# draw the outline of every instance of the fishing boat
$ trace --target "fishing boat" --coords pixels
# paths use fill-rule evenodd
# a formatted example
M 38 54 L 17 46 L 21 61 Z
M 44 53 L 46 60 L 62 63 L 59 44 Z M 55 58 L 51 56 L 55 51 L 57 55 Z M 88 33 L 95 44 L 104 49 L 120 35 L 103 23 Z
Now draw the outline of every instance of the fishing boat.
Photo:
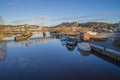
M 85 42 L 80 42 L 82 43 L 77 43 L 78 48 L 85 51 L 91 51 L 91 48 L 89 43 Z

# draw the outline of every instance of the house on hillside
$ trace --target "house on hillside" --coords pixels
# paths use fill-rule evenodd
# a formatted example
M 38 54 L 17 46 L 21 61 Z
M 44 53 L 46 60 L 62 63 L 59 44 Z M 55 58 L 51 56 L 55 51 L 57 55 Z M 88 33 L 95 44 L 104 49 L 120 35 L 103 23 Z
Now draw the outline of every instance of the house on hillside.
M 113 30 L 116 32 L 120 32 L 120 22 L 119 20 L 118 27 L 117 27 Z

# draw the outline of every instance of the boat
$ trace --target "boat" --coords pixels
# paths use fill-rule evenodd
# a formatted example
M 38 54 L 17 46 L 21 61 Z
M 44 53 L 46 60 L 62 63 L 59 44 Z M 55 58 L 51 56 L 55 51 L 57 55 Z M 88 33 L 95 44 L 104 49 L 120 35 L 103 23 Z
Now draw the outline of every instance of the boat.
M 85 42 L 80 42 L 82 43 L 77 43 L 78 48 L 85 51 L 91 51 L 91 48 L 89 43 Z
M 73 46 L 77 44 L 77 40 L 73 37 L 69 37 L 66 42 L 67 45 L 72 45 Z

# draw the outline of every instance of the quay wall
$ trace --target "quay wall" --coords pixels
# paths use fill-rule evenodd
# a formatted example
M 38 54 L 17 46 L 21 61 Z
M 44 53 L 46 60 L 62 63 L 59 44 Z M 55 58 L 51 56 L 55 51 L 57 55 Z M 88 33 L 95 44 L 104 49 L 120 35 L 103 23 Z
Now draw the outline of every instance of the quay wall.
M 102 54 L 115 60 L 116 60 L 120 61 L 120 52 L 115 50 L 106 48 L 106 47 L 93 44 L 91 44 L 91 47 L 92 51 L 98 52 L 98 54 Z

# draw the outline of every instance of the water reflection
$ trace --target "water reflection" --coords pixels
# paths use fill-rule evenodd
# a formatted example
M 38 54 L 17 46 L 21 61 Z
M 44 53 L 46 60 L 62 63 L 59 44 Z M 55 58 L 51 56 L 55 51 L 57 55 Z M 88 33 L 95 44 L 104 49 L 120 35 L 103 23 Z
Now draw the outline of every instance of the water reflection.
M 39 32 L 39 33 L 36 33 L 29 37 L 27 37 L 25 39 L 21 40 L 21 41 L 24 41 L 24 40 L 29 40 L 29 39 L 43 38 L 43 37 L 49 37 L 49 36 L 52 36 L 50 35 L 50 32 Z M 17 35 L 14 35 L 10 37 L 3 37 L 2 41 L 3 40 L 3 42 L 10 42 L 10 41 L 15 41 L 15 40 L 17 36 L 20 36 L 20 34 Z M 20 41 L 19 39 L 18 41 Z M 0 37 L 1 38 L 1 37 Z M 22 37 L 21 38 L 22 38 Z M 1 40 L 1 39 L 0 39 Z
M 77 48 L 77 52 L 78 50 L 82 56 L 88 56 L 92 53 L 91 52 L 80 50 L 82 49 Z
M 6 50 L 7 46 L 6 48 L 6 43 L 0 43 L 0 61 L 1 61 L 5 60 L 6 54 Z
M 43 37 L 39 38 L 34 38 L 27 40 L 17 42 L 13 41 L 7 42 L 5 43 L 9 46 L 29 46 L 40 43 L 43 43 L 48 42 L 46 41 L 54 38 L 51 36 L 47 37 Z
M 82 52 L 77 50 L 77 46 L 73 46 L 67 45 L 63 46 L 60 44 L 60 40 L 56 39 L 53 37 L 43 37 L 41 38 L 37 38 L 24 41 L 16 42 L 14 41 L 10 42 L 6 42 L 3 44 L 1 49 L 5 52 L 3 53 L 6 54 L 6 48 L 7 50 L 7 56 L 6 60 L 0 63 L 0 79 L 3 80 L 91 80 L 89 79 L 96 80 L 113 80 L 117 78 L 120 78 L 119 73 L 120 75 L 120 70 L 118 67 L 111 65 L 113 64 L 108 64 L 110 63 L 114 63 L 114 61 L 110 61 L 103 57 L 99 57 L 102 59 L 100 59 L 96 56 L 92 55 L 93 52 L 91 52 L 91 54 Z M 110 62 L 108 63 L 106 61 Z M 20 46 L 22 47 L 17 47 Z M 87 57 L 82 57 L 85 56 Z M 105 60 L 100 60 L 103 59 Z
M 82 56 L 86 56 L 86 57 L 92 54 L 102 59 L 111 63 L 120 67 L 120 61 L 117 61 L 106 56 L 98 53 L 96 53 L 92 51 L 88 52 L 89 51 L 80 50 L 82 49 L 77 48 L 77 50 Z M 69 45 L 66 44 L 66 41 L 61 41 L 61 44 L 64 46 L 66 46 L 66 49 L 69 51 L 74 51 L 77 46 L 73 46 Z
M 66 41 L 61 41 L 61 43 L 63 46 L 66 45 Z
M 120 67 L 120 61 L 116 60 L 115 60 L 104 55 L 98 53 L 92 52 L 92 54 L 100 58 L 113 64 L 119 67 Z
M 73 51 L 74 50 L 76 46 L 74 45 L 66 45 L 67 50 L 69 51 Z

